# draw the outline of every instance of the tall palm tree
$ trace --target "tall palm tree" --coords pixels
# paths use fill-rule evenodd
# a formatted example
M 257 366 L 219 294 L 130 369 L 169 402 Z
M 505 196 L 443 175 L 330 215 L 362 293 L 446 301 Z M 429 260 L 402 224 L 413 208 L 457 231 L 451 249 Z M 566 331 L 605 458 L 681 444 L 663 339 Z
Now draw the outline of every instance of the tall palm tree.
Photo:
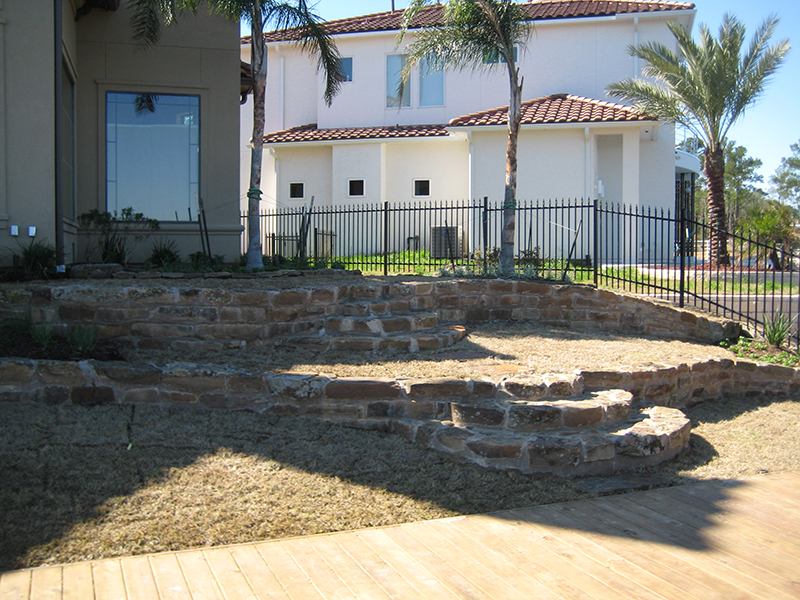
M 259 216 L 261 173 L 265 119 L 265 101 L 267 70 L 266 47 L 264 43 L 264 27 L 268 26 L 276 30 L 293 29 L 300 48 L 318 57 L 318 70 L 323 72 L 325 79 L 324 100 L 329 107 L 344 78 L 339 53 L 333 40 L 324 28 L 321 18 L 310 9 L 307 0 L 132 0 L 132 22 L 135 40 L 145 47 L 159 42 L 162 21 L 169 26 L 183 12 L 196 12 L 204 2 L 211 12 L 222 15 L 231 20 L 243 20 L 251 25 L 251 46 L 254 106 L 250 178 L 250 188 L 248 192 L 248 231 L 250 236 L 247 253 L 247 269 L 263 267 Z
M 699 43 L 692 38 L 691 33 L 676 23 L 667 24 L 677 42 L 677 53 L 663 44 L 655 42 L 629 47 L 630 54 L 644 59 L 643 75 L 652 79 L 627 79 L 609 86 L 609 95 L 632 102 L 642 112 L 665 121 L 683 125 L 704 144 L 704 171 L 708 184 L 707 204 L 710 227 L 710 259 L 713 264 L 728 265 L 730 261 L 727 248 L 724 187 L 724 146 L 728 130 L 761 95 L 768 79 L 782 63 L 790 47 L 787 39 L 769 47 L 769 42 L 778 22 L 777 17 L 771 16 L 758 28 L 748 48 L 744 50 L 745 26 L 733 15 L 725 14 L 716 40 L 705 25 L 701 25 Z
M 511 0 L 451 0 L 441 8 L 439 24 L 418 29 L 415 40 L 404 50 L 408 55 L 402 76 L 403 82 L 407 81 L 414 67 L 425 61 L 427 68 L 479 69 L 504 66 L 508 74 L 510 89 L 508 116 L 508 134 L 500 261 L 500 269 L 503 274 L 512 274 L 514 270 L 514 250 L 517 174 L 517 149 L 521 118 L 522 79 L 516 64 L 516 48 L 524 46 L 531 32 L 531 21 L 525 8 Z M 404 15 L 398 43 L 402 41 L 417 15 L 428 5 L 439 4 L 438 0 L 412 0 Z

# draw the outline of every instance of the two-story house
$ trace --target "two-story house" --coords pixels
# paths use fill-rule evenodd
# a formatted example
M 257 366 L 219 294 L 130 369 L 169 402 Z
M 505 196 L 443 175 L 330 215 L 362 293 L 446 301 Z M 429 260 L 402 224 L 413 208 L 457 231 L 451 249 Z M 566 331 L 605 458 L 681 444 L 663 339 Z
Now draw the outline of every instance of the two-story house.
M 205 200 L 212 253 L 237 257 L 241 227 L 238 214 L 239 42 L 238 25 L 202 10 L 196 15 L 186 14 L 175 25 L 164 28 L 160 43 L 140 51 L 133 42 L 128 0 L 0 0 L 0 262 L 8 264 L 12 252 L 36 239 L 57 246 L 66 263 L 85 260 L 83 241 L 75 217 L 92 209 L 114 212 L 129 207 L 161 222 L 159 236 L 176 242 L 183 256 L 200 249 L 197 218 L 199 199 Z M 135 261 L 150 249 L 143 244 Z
M 347 80 L 329 108 L 322 100 L 322 84 L 314 59 L 294 46 L 291 32 L 267 33 L 268 65 L 263 207 L 299 207 L 314 197 L 316 205 L 433 200 L 502 199 L 505 170 L 506 120 L 509 88 L 505 65 L 486 64 L 486 69 L 435 71 L 417 68 L 400 98 L 397 93 L 404 45 L 413 40 L 413 27 L 402 46 L 396 45 L 403 12 L 398 10 L 326 23 L 340 51 Z M 673 126 L 661 124 L 607 98 L 606 85 L 641 73 L 640 60 L 629 55 L 628 46 L 651 41 L 675 45 L 666 23 L 675 22 L 691 29 L 695 15 L 694 4 L 667 0 L 535 0 L 524 4 L 530 15 L 532 31 L 527 45 L 518 49 L 518 67 L 524 80 L 522 125 L 519 140 L 518 199 L 593 198 L 632 205 L 673 208 L 675 200 L 676 155 Z M 252 130 L 252 107 L 249 100 L 242 115 L 242 141 L 244 146 Z M 418 24 L 436 23 L 442 6 L 431 6 L 418 17 Z M 249 61 L 249 42 L 244 38 L 242 57 Z

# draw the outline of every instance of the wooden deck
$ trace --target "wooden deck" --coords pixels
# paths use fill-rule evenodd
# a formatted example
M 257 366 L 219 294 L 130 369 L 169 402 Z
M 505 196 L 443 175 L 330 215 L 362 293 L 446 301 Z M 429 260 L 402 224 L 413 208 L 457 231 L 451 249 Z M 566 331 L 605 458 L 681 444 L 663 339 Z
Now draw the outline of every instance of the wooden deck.
M 552 599 L 717 599 L 760 598 L 772 600 L 800 599 L 800 471 L 729 481 L 702 482 L 685 486 L 498 513 L 267 542 L 95 561 L 0 574 L 0 599 L 130 600 L 371 599 Z

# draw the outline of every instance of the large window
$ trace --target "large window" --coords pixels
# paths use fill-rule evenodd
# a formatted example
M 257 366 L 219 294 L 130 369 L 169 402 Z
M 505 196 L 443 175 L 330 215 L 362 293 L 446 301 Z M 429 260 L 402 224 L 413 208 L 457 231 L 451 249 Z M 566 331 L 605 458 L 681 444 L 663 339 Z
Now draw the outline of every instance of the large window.
M 402 94 L 398 94 L 402 75 L 402 70 L 406 63 L 407 57 L 401 54 L 387 55 L 386 88 L 386 104 L 387 108 L 402 108 L 411 106 L 411 81 L 407 82 L 403 89 Z
M 120 212 L 123 208 L 130 207 L 148 217 L 164 221 L 183 221 L 196 219 L 200 188 L 200 123 L 199 96 L 185 95 L 109 92 L 106 96 L 106 174 L 107 210 Z
M 420 62 L 420 95 L 419 106 L 440 106 L 444 105 L 444 73 L 442 69 L 433 67 L 426 58 Z

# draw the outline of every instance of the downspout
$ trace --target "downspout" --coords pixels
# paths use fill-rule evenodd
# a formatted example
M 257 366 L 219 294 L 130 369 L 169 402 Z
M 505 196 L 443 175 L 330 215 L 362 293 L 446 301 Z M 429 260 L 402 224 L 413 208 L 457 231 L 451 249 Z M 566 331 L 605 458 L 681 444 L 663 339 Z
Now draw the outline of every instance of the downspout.
M 634 17 L 634 47 L 639 45 L 639 16 Z M 634 72 L 633 76 L 636 78 L 640 76 L 640 60 L 638 56 L 634 56 Z
M 280 57 L 279 97 L 280 125 L 279 129 L 284 131 L 285 127 L 285 56 L 282 52 L 279 44 L 276 43 L 275 50 Z M 266 51 L 266 44 L 265 49 Z
M 584 129 L 585 149 L 585 180 L 584 184 L 586 200 L 591 200 L 593 193 L 592 185 L 591 150 L 591 133 L 590 129 L 587 125 Z
M 63 207 L 62 184 L 63 174 L 62 170 L 63 152 L 62 148 L 63 142 L 61 109 L 63 100 L 62 95 L 62 48 L 63 40 L 62 25 L 63 19 L 62 0 L 54 0 L 54 105 L 54 109 L 55 177 L 55 241 L 57 261 L 59 273 L 64 267 L 64 253 L 65 245 L 63 220 L 64 222 Z

